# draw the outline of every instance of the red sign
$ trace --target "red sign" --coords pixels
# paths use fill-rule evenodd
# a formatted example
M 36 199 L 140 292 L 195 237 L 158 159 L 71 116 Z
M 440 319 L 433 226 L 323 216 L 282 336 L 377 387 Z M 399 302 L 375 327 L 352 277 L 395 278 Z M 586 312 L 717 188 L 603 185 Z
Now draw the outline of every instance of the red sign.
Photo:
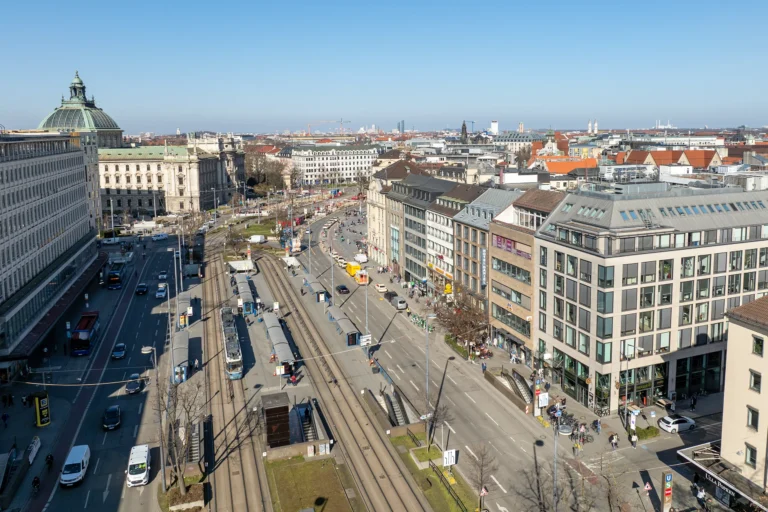
M 664 495 L 667 496 L 672 496 L 672 488 L 667 488 L 666 490 L 665 488 Z

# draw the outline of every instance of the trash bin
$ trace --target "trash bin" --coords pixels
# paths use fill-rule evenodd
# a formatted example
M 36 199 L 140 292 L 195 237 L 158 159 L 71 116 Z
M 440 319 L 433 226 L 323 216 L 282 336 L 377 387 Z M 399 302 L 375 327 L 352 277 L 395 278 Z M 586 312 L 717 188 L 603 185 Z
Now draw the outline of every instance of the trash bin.
M 377 366 L 373 366 L 372 369 L 372 373 L 375 374 L 379 374 L 380 372 L 380 368 Z

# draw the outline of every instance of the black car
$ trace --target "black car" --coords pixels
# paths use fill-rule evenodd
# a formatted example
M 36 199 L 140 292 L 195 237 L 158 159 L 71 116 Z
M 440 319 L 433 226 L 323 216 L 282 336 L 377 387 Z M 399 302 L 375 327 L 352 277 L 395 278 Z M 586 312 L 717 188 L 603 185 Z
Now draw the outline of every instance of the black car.
M 136 288 L 136 292 L 135 290 L 136 295 L 146 295 L 148 292 L 148 285 L 145 283 L 139 283 Z
M 350 290 L 344 285 L 340 285 L 336 286 L 336 291 L 340 294 L 349 294 L 350 292 Z
M 126 345 L 123 343 L 117 343 L 113 349 L 111 356 L 112 359 L 124 359 L 126 355 Z
M 121 408 L 117 405 L 112 405 L 106 409 L 103 415 L 102 421 L 102 425 L 105 430 L 113 430 L 117 428 L 121 425 Z
M 142 381 L 140 376 L 138 373 L 130 374 L 129 380 L 130 381 L 126 383 L 125 390 L 127 394 L 132 394 L 139 393 L 142 388 Z

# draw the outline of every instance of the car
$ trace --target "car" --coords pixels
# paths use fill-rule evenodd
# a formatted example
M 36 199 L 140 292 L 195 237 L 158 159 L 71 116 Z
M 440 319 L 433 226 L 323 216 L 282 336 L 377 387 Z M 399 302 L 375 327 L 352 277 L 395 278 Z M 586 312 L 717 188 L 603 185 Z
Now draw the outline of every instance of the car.
M 134 394 L 140 392 L 142 387 L 142 383 L 140 375 L 137 373 L 135 373 L 130 375 L 128 384 L 127 382 L 125 388 L 126 393 L 130 394 Z
M 157 290 L 155 295 L 157 299 L 165 299 L 167 296 L 167 286 L 165 286 L 165 283 L 161 283 L 161 285 Z
M 180 251 L 176 250 L 178 251 L 174 251 L 174 258 L 179 259 L 180 257 Z
M 145 283 L 139 283 L 136 288 L 136 292 L 135 290 L 136 295 L 146 295 L 148 292 L 149 286 Z
M 167 271 L 161 271 L 158 275 L 158 279 L 162 281 L 164 281 L 168 279 L 168 275 Z
M 126 349 L 126 345 L 123 343 L 119 343 L 114 346 L 111 354 L 111 358 L 116 360 L 119 359 L 124 359 L 126 355 L 127 350 Z
M 117 405 L 113 405 L 108 407 L 105 411 L 103 415 L 102 421 L 102 425 L 103 429 L 108 430 L 113 430 L 117 428 L 121 425 L 121 408 Z
M 382 284 L 378 283 L 376 284 L 375 285 L 375 290 L 380 293 L 385 293 L 388 291 L 386 286 Z
M 694 420 L 688 417 L 677 414 L 671 414 L 673 415 L 666 416 L 658 420 L 658 424 L 661 429 L 671 433 L 677 433 L 683 430 L 693 430 L 696 425 Z
M 344 285 L 340 285 L 336 286 L 336 291 L 340 294 L 349 294 L 350 292 L 348 288 Z

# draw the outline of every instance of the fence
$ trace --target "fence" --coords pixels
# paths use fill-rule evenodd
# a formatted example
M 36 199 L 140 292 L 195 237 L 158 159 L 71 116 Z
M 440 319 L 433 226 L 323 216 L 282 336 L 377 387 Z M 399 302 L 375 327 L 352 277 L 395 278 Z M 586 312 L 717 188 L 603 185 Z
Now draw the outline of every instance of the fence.
M 455 491 L 442 472 L 438 466 L 436 466 L 430 459 L 429 466 L 434 472 L 438 477 L 450 495 L 454 500 L 456 504 L 462 512 L 468 512 L 468 508 L 464 504 L 461 499 Z
M 420 447 L 421 445 L 421 441 L 412 433 L 410 429 L 407 428 L 406 431 L 408 436 L 409 436 L 416 446 Z

